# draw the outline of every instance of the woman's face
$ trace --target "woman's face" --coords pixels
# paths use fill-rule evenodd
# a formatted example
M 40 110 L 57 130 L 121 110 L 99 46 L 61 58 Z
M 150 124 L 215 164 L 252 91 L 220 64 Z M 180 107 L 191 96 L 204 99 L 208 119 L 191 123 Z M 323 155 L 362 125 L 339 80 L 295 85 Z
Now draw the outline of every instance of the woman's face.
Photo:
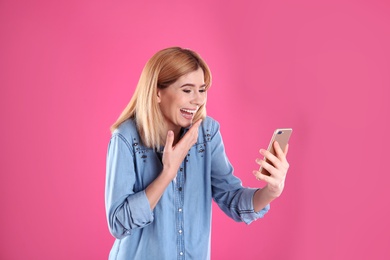
M 191 125 L 195 114 L 201 105 L 205 104 L 207 97 L 205 86 L 203 69 L 199 68 L 199 69 L 182 76 L 174 83 L 164 89 L 159 89 L 157 92 L 159 105 L 168 127 L 167 131 L 172 130 L 177 135 L 182 127 L 187 127 Z

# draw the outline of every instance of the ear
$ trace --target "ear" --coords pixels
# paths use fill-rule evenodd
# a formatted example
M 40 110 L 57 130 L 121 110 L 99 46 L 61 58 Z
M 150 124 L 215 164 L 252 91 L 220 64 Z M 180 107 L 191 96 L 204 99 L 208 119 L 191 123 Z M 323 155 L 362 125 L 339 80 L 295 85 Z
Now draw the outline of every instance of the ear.
M 156 98 L 157 102 L 157 103 L 161 103 L 161 93 L 160 89 L 157 89 L 157 100 Z

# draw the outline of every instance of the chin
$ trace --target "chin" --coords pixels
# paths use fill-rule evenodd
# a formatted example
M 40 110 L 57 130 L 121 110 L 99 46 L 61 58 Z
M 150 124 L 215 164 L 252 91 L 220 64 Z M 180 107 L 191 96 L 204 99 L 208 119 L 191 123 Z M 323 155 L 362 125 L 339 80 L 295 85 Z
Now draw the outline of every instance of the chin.
M 187 128 L 191 126 L 192 124 L 192 122 L 182 125 L 183 128 Z
M 180 124 L 182 126 L 180 127 L 186 128 L 190 127 L 192 125 L 193 121 L 192 119 L 191 121 L 187 121 Z

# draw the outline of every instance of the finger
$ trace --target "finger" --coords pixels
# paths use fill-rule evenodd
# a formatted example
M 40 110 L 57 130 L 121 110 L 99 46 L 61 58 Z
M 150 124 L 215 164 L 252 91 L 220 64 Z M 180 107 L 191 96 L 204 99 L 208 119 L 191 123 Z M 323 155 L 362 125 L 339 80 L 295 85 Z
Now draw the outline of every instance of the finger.
M 278 142 L 276 140 L 273 145 L 274 145 L 274 149 L 276 153 L 277 157 L 282 156 L 284 156 L 284 154 Z
M 164 150 L 165 150 L 165 148 L 171 149 L 173 145 L 174 139 L 174 135 L 173 131 L 169 130 L 167 134 L 166 142 Z
M 287 162 L 286 155 L 282 150 L 278 142 L 276 140 L 274 143 L 274 148 L 276 152 L 277 156 L 282 163 L 285 164 Z
M 200 125 L 202 121 L 202 119 L 199 120 L 193 124 L 187 132 L 179 142 L 187 144 L 188 148 L 195 144 L 198 138 L 198 130 Z
M 192 124 L 191 128 L 198 128 L 200 125 L 202 121 L 202 119 L 200 119 L 197 121 L 193 124 Z
M 190 131 L 197 136 L 195 137 L 197 138 L 200 125 L 202 121 L 202 119 L 199 119 L 198 121 L 193 124 L 189 130 Z
M 264 169 L 273 176 L 277 178 L 281 175 L 280 174 L 278 170 L 273 165 L 268 162 L 264 160 L 257 159 L 256 162 Z M 264 175 L 263 173 L 262 175 Z
M 280 167 L 281 163 L 279 159 L 279 158 L 274 155 L 269 151 L 267 150 L 261 149 L 260 151 L 260 155 L 261 154 L 276 167 Z
M 289 144 L 287 144 L 284 150 L 285 157 L 286 156 L 287 156 L 288 151 L 289 147 Z
M 287 155 L 289 145 L 287 144 L 284 150 L 284 152 L 283 153 L 280 146 L 275 140 L 275 143 L 274 147 L 276 151 L 278 157 L 283 167 L 288 169 L 289 168 L 289 164 L 286 157 Z
M 270 184 L 273 183 L 273 178 L 270 176 L 265 175 L 258 171 L 253 171 L 253 173 L 256 177 L 256 179 L 260 181 L 260 180 L 265 181 L 265 182 Z

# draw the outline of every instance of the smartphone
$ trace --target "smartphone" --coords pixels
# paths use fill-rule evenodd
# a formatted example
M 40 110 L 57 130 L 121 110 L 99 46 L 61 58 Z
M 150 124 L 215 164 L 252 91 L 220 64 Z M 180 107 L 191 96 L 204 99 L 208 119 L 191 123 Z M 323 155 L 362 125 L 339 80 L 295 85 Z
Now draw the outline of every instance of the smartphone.
M 284 128 L 282 129 L 276 129 L 273 134 L 267 150 L 271 152 L 274 155 L 276 155 L 273 144 L 276 140 L 278 142 L 283 152 L 288 142 L 290 137 L 292 133 L 292 128 Z M 260 167 L 259 171 L 263 174 L 270 176 L 270 173 L 262 167 L 260 165 Z M 271 164 L 272 164 L 267 158 L 266 161 L 267 162 Z

